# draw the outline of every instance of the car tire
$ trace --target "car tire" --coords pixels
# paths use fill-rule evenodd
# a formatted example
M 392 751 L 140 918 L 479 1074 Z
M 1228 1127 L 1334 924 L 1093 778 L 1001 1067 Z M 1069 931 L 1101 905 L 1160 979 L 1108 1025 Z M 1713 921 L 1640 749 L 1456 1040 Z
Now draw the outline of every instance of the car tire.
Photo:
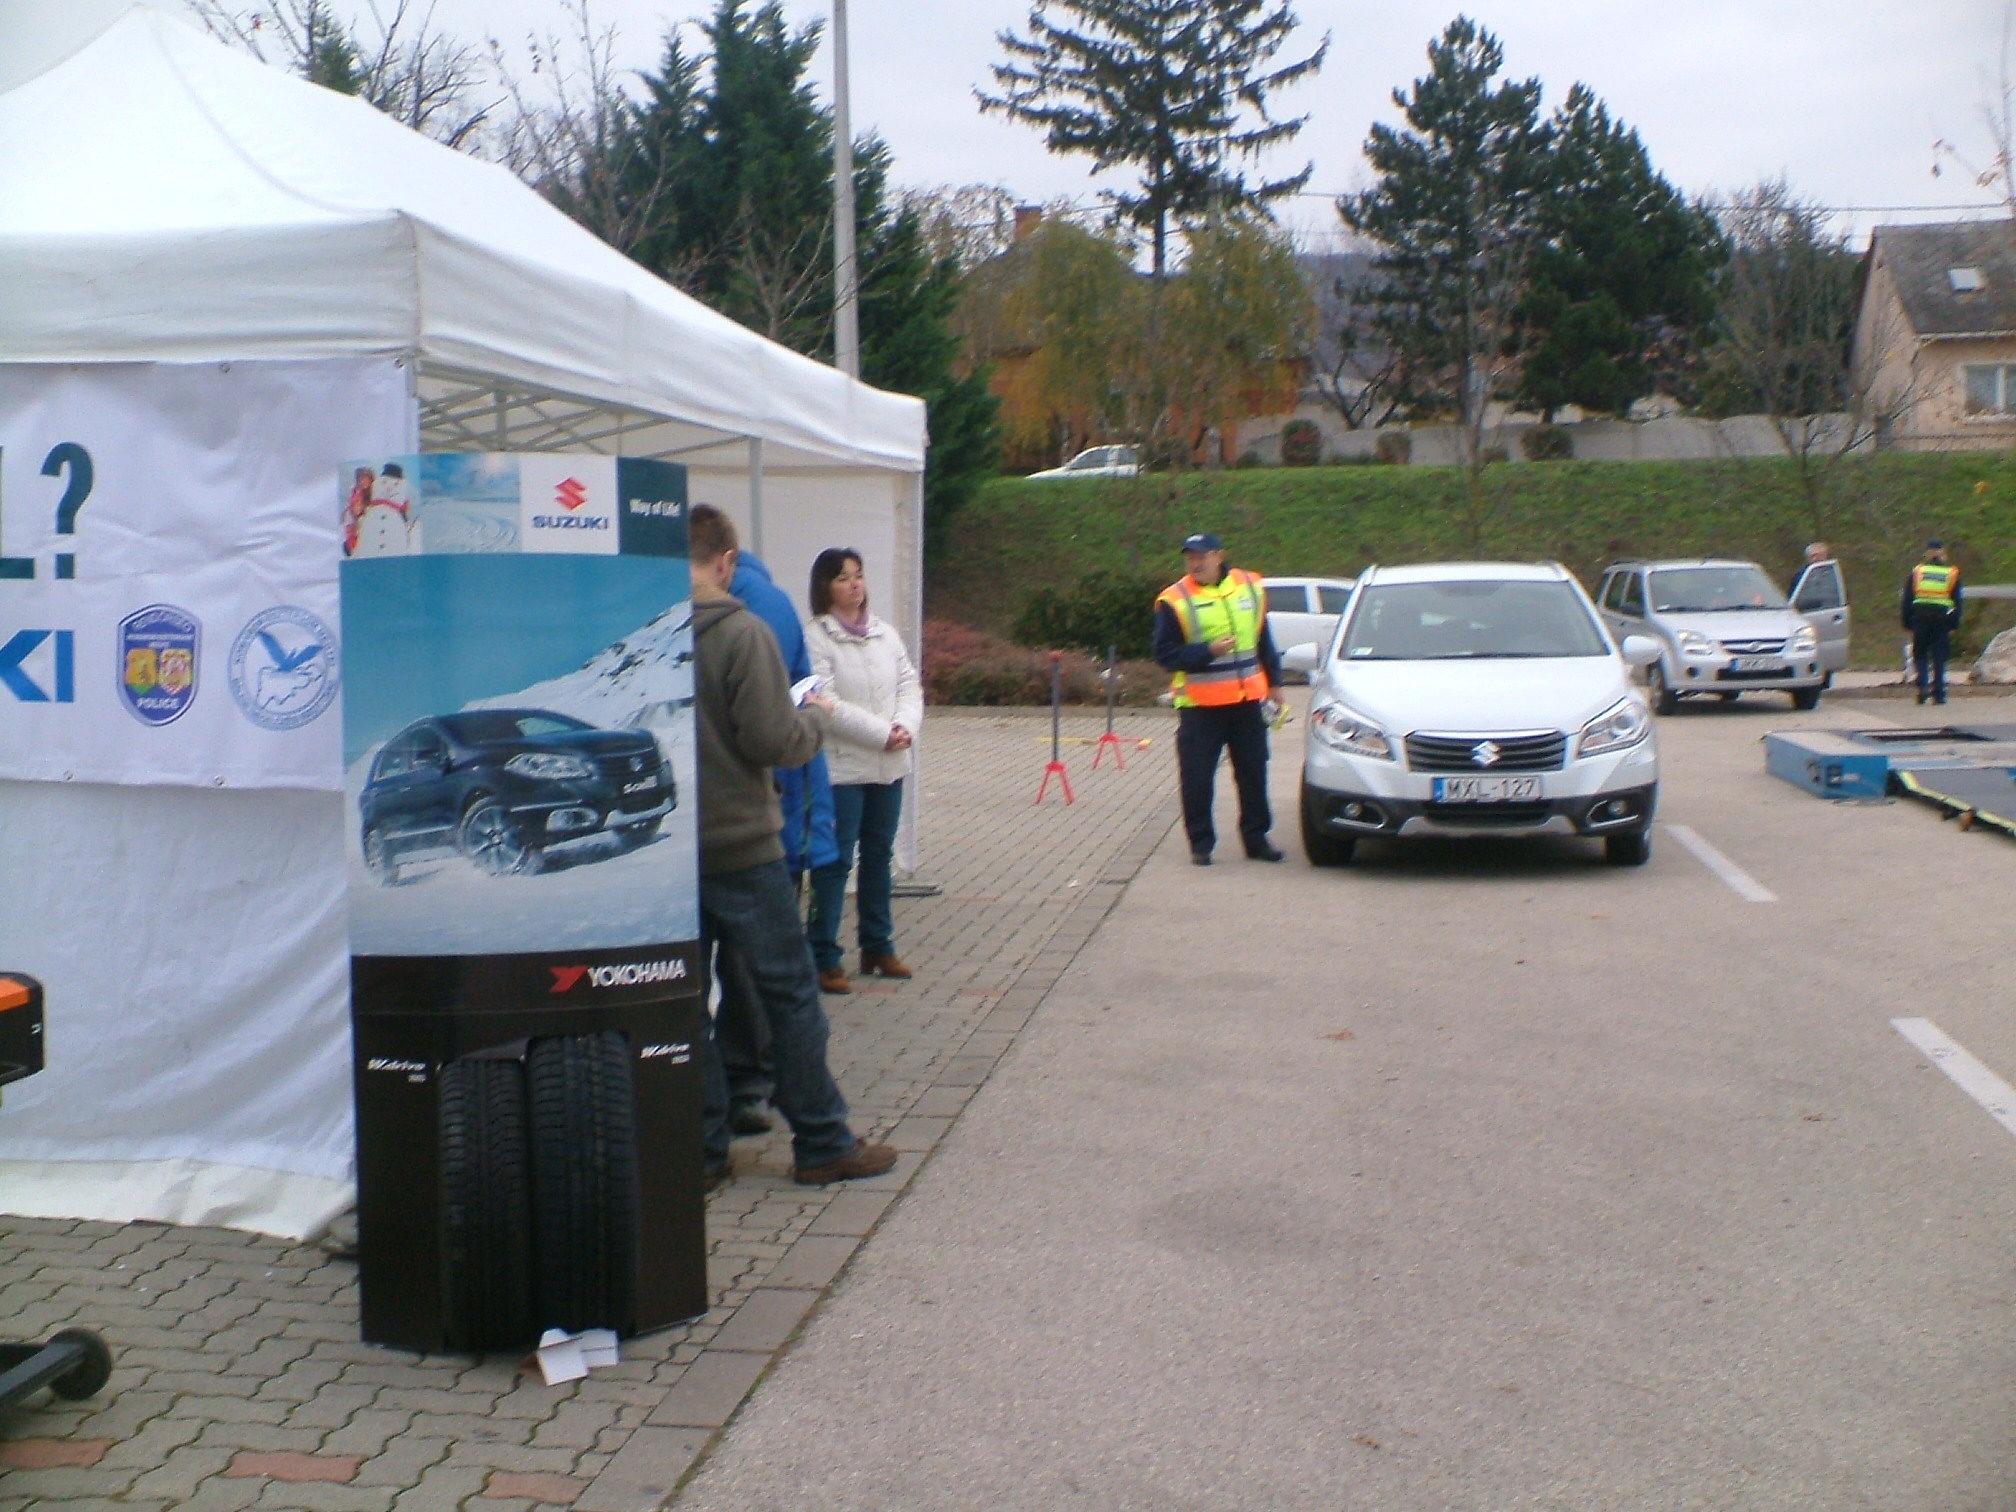
M 1651 832 L 1649 824 L 1604 837 L 1605 861 L 1612 866 L 1642 866 L 1649 860 L 1651 853 Z
M 537 849 L 523 844 L 512 827 L 508 813 L 502 804 L 493 798 L 482 797 L 470 805 L 464 814 L 457 833 L 458 849 L 472 865 L 492 876 L 503 876 L 538 870 Z
M 1812 711 L 1819 706 L 1823 690 L 1820 686 L 1790 690 L 1790 696 L 1793 709 L 1800 711 Z
M 1662 663 L 1655 661 L 1648 665 L 1646 674 L 1648 699 L 1657 714 L 1664 716 L 1676 713 L 1679 706 L 1679 696 L 1666 679 Z
M 640 1221 L 639 1168 L 630 1050 L 627 1038 L 616 1030 L 533 1041 L 526 1057 L 530 1097 L 534 1223 L 534 1288 L 540 1325 L 574 1330 L 606 1326 L 624 1335 L 631 1331 Z
M 1305 789 L 1301 803 L 1301 837 L 1306 859 L 1314 867 L 1335 867 L 1347 865 L 1352 861 L 1355 851 L 1356 837 L 1336 836 L 1324 831 L 1316 821 Z
M 375 825 L 365 831 L 361 842 L 364 862 L 367 872 L 383 885 L 396 886 L 400 879 L 400 864 L 385 841 L 381 829 Z
M 536 1336 L 532 1312 L 532 1234 L 527 1103 L 524 1068 L 516 1059 L 462 1059 L 443 1067 L 439 1083 L 439 1136 L 444 1327 L 451 1346 L 472 1351 L 520 1348 Z
M 616 832 L 619 843 L 626 851 L 640 848 L 656 837 L 660 830 L 662 822 L 661 818 L 636 824 L 619 827 Z

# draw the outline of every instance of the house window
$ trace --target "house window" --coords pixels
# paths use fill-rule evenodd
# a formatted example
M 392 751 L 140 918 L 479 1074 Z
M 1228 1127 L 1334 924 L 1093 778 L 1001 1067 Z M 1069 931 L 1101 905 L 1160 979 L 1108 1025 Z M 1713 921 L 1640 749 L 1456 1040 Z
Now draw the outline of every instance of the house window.
M 1965 391 L 1965 413 L 1971 417 L 1998 417 L 2016 414 L 2016 364 L 1972 365 L 1963 368 Z

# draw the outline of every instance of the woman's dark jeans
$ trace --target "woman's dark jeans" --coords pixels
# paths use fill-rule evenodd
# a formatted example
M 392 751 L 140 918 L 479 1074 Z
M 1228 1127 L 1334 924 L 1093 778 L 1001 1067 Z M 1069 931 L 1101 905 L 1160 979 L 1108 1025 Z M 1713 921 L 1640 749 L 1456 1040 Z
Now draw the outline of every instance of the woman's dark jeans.
M 835 784 L 832 789 L 838 859 L 812 870 L 812 903 L 808 932 L 815 962 L 822 970 L 841 966 L 843 954 L 838 938 L 846 882 L 858 841 L 857 930 L 859 949 L 872 955 L 894 954 L 892 900 L 892 856 L 902 805 L 902 779 L 887 784 Z

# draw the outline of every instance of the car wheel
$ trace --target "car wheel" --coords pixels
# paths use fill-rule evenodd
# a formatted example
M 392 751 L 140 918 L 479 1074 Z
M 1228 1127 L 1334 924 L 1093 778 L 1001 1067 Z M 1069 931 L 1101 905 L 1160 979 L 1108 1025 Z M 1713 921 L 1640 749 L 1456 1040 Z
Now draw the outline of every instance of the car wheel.
M 1634 829 L 1605 836 L 1605 863 L 1614 866 L 1642 866 L 1649 860 L 1651 852 L 1651 833 L 1649 824 Z
M 1811 688 L 1793 689 L 1790 694 L 1793 709 L 1801 711 L 1810 711 L 1817 708 L 1821 700 L 1822 687 L 1816 686 Z
M 535 852 L 520 841 L 502 804 L 493 799 L 483 798 L 472 805 L 464 815 L 458 834 L 458 844 L 463 855 L 482 871 L 494 876 L 509 875 L 536 869 Z
M 646 844 L 657 835 L 661 827 L 662 819 L 653 819 L 643 823 L 619 827 L 617 837 L 624 850 L 631 850 L 639 848 Z
M 520 1348 L 536 1334 L 531 1307 L 531 1213 L 528 1122 L 524 1067 L 516 1060 L 463 1059 L 442 1068 L 439 1084 L 439 1128 L 443 1296 L 448 1340 L 456 1347 L 473 1351 Z
M 378 826 L 365 830 L 362 840 L 363 859 L 368 873 L 385 886 L 397 885 L 400 879 L 400 867 Z
M 528 1051 L 535 1228 L 535 1290 L 542 1324 L 566 1328 L 609 1327 L 626 1334 L 631 1327 L 640 1220 L 639 1166 L 629 1042 L 617 1031 L 534 1040 Z
M 1647 669 L 1647 696 L 1656 713 L 1663 715 L 1672 715 L 1678 710 L 1679 696 L 1667 681 L 1661 662 L 1652 662 Z
M 1313 867 L 1335 867 L 1349 864 L 1354 857 L 1356 838 L 1349 836 L 1335 836 L 1324 831 L 1316 820 L 1305 788 L 1301 803 L 1301 836 L 1306 858 Z

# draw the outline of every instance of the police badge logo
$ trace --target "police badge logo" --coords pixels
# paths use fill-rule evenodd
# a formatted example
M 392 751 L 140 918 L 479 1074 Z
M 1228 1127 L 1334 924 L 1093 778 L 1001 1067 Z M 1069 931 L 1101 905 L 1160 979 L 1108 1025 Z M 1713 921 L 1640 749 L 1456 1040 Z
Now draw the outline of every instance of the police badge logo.
M 174 606 L 154 604 L 133 612 L 119 623 L 116 645 L 120 672 L 119 691 L 128 710 L 143 723 L 156 727 L 170 724 L 185 713 L 196 697 L 200 623 L 194 616 Z
M 259 727 L 276 731 L 293 730 L 314 721 L 329 707 L 338 689 L 336 637 L 315 614 L 295 606 L 274 606 L 255 615 L 235 637 L 228 661 L 228 676 L 233 698 L 247 719 Z

